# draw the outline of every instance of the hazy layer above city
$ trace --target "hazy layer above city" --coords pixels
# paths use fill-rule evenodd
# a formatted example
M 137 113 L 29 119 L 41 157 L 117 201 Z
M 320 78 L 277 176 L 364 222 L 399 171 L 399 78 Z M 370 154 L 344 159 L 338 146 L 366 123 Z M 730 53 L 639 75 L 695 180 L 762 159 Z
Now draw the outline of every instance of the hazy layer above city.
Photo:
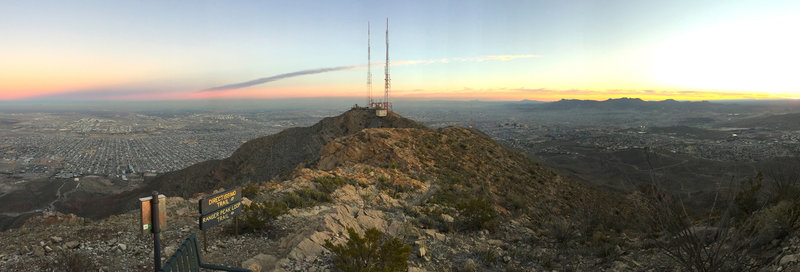
M 435 128 L 450 126 L 476 127 L 502 143 L 583 182 L 613 190 L 628 191 L 639 185 L 658 181 L 662 187 L 677 193 L 703 194 L 734 178 L 738 180 L 797 160 L 800 155 L 799 134 L 800 100 L 691 102 L 667 101 L 646 101 L 625 98 L 603 101 L 565 100 L 554 102 L 521 101 L 511 102 L 394 100 L 395 112 Z M 76 191 L 104 194 L 135 188 L 146 179 L 162 173 L 181 169 L 202 161 L 226 158 L 245 141 L 276 133 L 290 127 L 309 126 L 326 117 L 337 115 L 363 102 L 355 98 L 329 99 L 235 100 L 134 102 L 18 102 L 0 103 L 0 203 L 15 203 L 2 206 L 0 213 L 8 218 L 58 208 L 57 203 Z M 38 197 L 29 197 L 32 190 Z

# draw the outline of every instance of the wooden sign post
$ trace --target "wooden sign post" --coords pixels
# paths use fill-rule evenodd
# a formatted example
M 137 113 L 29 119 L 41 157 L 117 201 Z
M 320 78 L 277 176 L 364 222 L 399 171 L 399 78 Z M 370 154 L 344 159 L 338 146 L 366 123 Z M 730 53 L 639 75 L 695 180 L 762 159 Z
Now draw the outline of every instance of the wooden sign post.
M 141 208 L 141 230 L 143 234 L 148 231 L 153 233 L 154 249 L 153 248 L 154 256 L 154 271 L 158 272 L 161 268 L 161 256 L 160 233 L 161 228 L 166 227 L 166 198 L 164 195 L 160 195 L 155 190 L 150 197 L 140 198 Z
M 141 207 L 140 210 L 141 217 L 140 224 L 141 227 L 140 230 L 142 234 L 153 233 L 152 215 L 151 202 L 153 198 L 152 196 L 147 196 L 149 197 L 139 198 Z M 162 230 L 166 225 L 166 206 L 165 195 L 158 195 L 158 204 L 159 226 Z
M 219 225 L 221 223 L 233 218 L 240 213 L 242 209 L 241 202 L 242 196 L 240 187 L 233 189 L 217 193 L 200 199 L 198 204 L 200 213 L 199 220 L 199 227 L 202 232 L 203 230 L 204 248 L 207 252 L 207 238 L 205 232 L 206 229 Z M 238 233 L 238 226 L 235 226 L 236 230 Z

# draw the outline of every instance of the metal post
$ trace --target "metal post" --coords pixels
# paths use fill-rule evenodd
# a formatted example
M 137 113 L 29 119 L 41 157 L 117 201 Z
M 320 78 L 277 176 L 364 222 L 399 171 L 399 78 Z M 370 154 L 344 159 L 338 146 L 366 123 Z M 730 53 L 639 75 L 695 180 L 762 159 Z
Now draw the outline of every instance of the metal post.
M 159 209 L 158 192 L 154 190 L 151 202 L 151 217 L 152 229 L 154 236 L 154 271 L 158 272 L 161 268 L 161 249 L 160 240 L 159 233 L 160 235 L 159 218 Z
M 204 252 L 207 252 L 207 243 L 208 245 L 206 231 L 204 230 L 202 231 L 204 243 Z

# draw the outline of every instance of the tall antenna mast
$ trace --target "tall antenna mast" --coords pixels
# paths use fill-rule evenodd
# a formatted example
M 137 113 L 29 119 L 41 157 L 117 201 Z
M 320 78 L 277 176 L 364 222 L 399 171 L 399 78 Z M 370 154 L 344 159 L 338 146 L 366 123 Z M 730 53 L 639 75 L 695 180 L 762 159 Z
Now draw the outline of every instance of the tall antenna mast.
M 391 111 L 389 103 L 389 91 L 390 87 L 389 64 L 389 43 L 388 34 L 389 26 L 388 19 L 387 17 L 386 24 L 387 22 L 386 35 L 386 51 L 385 74 L 385 80 L 384 105 L 384 109 Z
M 371 63 L 371 55 L 370 50 L 371 52 L 370 35 L 370 25 L 368 20 L 368 63 L 367 84 L 367 104 L 366 104 L 368 107 L 372 105 L 373 101 L 372 96 L 372 84 Z

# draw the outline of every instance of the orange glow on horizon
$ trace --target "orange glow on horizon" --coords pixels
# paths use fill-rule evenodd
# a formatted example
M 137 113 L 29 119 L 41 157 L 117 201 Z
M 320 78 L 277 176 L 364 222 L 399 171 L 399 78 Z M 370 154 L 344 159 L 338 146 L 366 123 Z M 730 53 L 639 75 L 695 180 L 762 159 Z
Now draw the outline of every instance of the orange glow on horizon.
M 439 87 L 431 89 L 393 89 L 390 96 L 394 98 L 407 99 L 481 100 L 486 101 L 518 101 L 522 100 L 555 101 L 563 99 L 602 100 L 625 97 L 647 100 L 664 100 L 669 99 L 690 101 L 711 100 L 764 99 L 800 99 L 796 95 L 753 92 L 733 92 L 682 90 L 609 90 L 599 91 L 584 89 L 568 89 L 562 90 L 515 88 L 469 88 L 455 89 L 444 87 Z M 332 86 L 310 85 L 301 87 L 293 86 L 267 87 L 205 92 L 195 90 L 177 91 L 130 93 L 122 93 L 114 96 L 113 91 L 104 92 L 96 99 L 82 99 L 86 100 L 196 100 L 219 99 L 275 99 L 298 98 L 351 97 L 357 98 L 365 95 L 364 86 Z M 46 95 L 58 95 L 62 97 L 69 97 L 69 92 L 55 90 L 44 88 L 23 92 L 7 91 L 12 88 L 3 87 L 0 91 L 0 100 L 7 100 L 48 99 Z M 102 89 L 95 86 L 80 86 L 72 89 Z M 382 91 L 376 90 L 375 95 L 382 96 Z
M 724 92 L 702 91 L 655 91 L 651 90 L 643 91 L 611 90 L 602 91 L 578 90 L 519 89 L 503 89 L 489 90 L 465 88 L 461 90 L 449 91 L 416 90 L 394 91 L 391 96 L 401 98 L 444 99 L 457 100 L 471 100 L 475 99 L 484 100 L 513 101 L 525 100 L 548 101 L 557 101 L 563 99 L 598 100 L 627 97 L 653 101 L 665 100 L 669 99 L 687 101 L 718 100 L 759 99 L 789 99 L 789 95 L 779 95 L 759 93 Z

